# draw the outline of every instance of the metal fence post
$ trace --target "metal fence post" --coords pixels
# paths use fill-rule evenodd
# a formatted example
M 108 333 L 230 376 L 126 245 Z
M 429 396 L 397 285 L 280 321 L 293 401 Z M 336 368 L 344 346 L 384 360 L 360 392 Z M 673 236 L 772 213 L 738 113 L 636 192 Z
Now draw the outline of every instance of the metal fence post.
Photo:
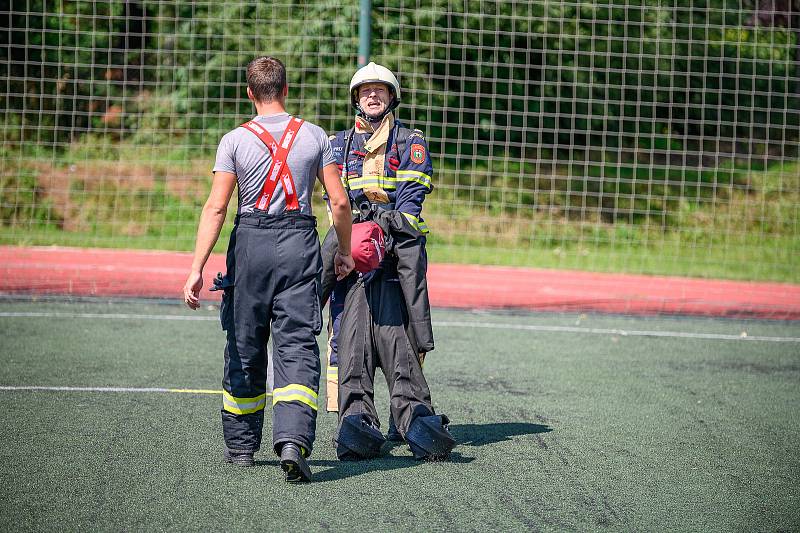
M 358 63 L 359 68 L 364 66 L 369 62 L 371 33 L 371 0 L 360 0 L 359 42 Z

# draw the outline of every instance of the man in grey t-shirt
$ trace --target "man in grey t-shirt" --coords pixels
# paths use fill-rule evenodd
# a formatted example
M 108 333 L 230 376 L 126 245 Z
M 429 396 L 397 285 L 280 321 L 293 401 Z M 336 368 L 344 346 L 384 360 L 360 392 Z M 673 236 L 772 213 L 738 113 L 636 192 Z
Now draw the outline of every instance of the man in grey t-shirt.
M 244 127 L 240 127 L 224 135 L 219 145 L 213 171 L 231 173 L 237 175 L 238 195 L 238 214 L 253 212 L 256 202 L 262 192 L 265 177 L 272 162 L 272 156 L 258 137 Z M 327 164 L 336 164 L 327 134 L 319 126 L 306 122 L 299 130 L 287 160 L 292 172 L 298 195 L 300 211 L 311 216 L 311 196 L 317 176 Z M 292 116 L 284 111 L 274 114 L 257 116 L 252 120 L 269 132 L 276 141 L 280 139 Z M 268 209 L 269 214 L 277 215 L 282 213 L 286 204 L 284 190 L 277 186 Z
M 337 277 L 344 278 L 354 267 L 350 251 L 351 214 L 349 201 L 340 180 L 327 137 L 319 127 L 286 114 L 285 101 L 288 91 L 285 68 L 277 58 L 259 57 L 247 65 L 247 93 L 259 115 L 223 137 L 217 153 L 211 192 L 202 212 L 191 271 L 184 287 L 184 300 L 191 309 L 198 309 L 203 269 L 220 232 L 234 187 L 238 185 L 239 207 L 227 254 L 227 275 L 214 285 L 224 291 L 219 315 L 227 337 L 224 366 L 222 420 L 225 444 L 224 461 L 241 466 L 253 466 L 253 456 L 260 448 L 267 395 L 267 344 L 271 329 L 273 340 L 274 388 L 272 392 L 273 416 L 273 447 L 289 482 L 310 481 L 312 475 L 305 460 L 314 446 L 320 366 L 316 336 L 322 327 L 318 291 L 321 263 L 316 221 L 312 216 L 310 199 L 315 179 L 322 181 L 330 200 L 339 247 L 335 258 Z

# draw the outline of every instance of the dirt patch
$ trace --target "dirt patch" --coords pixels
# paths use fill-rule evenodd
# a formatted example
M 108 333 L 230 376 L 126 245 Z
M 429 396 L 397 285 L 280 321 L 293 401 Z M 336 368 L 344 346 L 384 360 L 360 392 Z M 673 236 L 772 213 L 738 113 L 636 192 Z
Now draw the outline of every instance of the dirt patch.
M 505 378 L 493 376 L 488 376 L 483 379 L 475 379 L 474 377 L 465 375 L 457 375 L 448 377 L 445 381 L 445 384 L 460 389 L 471 391 L 481 391 L 498 392 L 516 395 L 528 395 L 530 391 L 517 386 Z
M 742 372 L 748 374 L 771 375 L 794 373 L 800 373 L 800 363 L 774 364 L 758 362 L 736 361 L 703 361 L 695 363 L 675 363 L 668 365 L 674 370 L 685 372 L 704 372 L 710 370 Z
M 141 219 L 149 219 L 152 214 L 169 208 L 165 196 L 174 197 L 177 203 L 195 204 L 207 195 L 211 179 L 199 177 L 208 174 L 208 161 L 202 161 L 170 165 L 165 162 L 98 161 L 92 160 L 61 165 L 54 165 L 48 162 L 34 161 L 26 164 L 28 171 L 35 173 L 38 187 L 43 197 L 51 203 L 54 216 L 63 221 L 63 229 L 67 231 L 86 231 L 94 223 L 101 220 L 111 223 L 121 235 L 141 235 L 144 231 Z
M 750 374 L 764 374 L 769 375 L 773 374 L 796 373 L 800 373 L 800 363 L 780 364 L 772 364 L 730 361 L 719 362 L 709 363 L 709 366 L 725 370 L 730 370 L 744 372 Z

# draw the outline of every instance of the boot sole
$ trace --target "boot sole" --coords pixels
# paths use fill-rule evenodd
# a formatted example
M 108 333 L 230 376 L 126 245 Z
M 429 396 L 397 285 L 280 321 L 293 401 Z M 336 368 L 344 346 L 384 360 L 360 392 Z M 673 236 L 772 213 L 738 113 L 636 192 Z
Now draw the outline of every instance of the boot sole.
M 255 466 L 254 458 L 250 457 L 241 459 L 235 459 L 229 456 L 224 456 L 222 460 L 226 463 L 241 467 L 251 467 Z
M 288 459 L 284 460 L 281 460 L 280 465 L 286 476 L 286 481 L 290 483 L 302 483 L 311 481 L 311 473 L 307 469 L 303 469 L 302 466 L 299 462 L 292 459 Z

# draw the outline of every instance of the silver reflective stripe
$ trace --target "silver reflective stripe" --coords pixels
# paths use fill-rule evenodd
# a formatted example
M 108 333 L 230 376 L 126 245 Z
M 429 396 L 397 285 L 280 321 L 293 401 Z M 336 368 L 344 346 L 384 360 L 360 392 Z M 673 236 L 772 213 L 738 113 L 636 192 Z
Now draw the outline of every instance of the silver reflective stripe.
M 255 398 L 239 399 L 223 391 L 223 407 L 226 411 L 238 414 L 250 414 L 264 409 L 266 405 L 266 395 L 261 395 Z
M 317 401 L 318 395 L 312 390 L 305 386 L 297 384 L 292 384 L 284 387 L 273 389 L 273 406 L 279 402 L 283 402 L 298 401 L 309 406 L 316 411 L 317 407 Z

